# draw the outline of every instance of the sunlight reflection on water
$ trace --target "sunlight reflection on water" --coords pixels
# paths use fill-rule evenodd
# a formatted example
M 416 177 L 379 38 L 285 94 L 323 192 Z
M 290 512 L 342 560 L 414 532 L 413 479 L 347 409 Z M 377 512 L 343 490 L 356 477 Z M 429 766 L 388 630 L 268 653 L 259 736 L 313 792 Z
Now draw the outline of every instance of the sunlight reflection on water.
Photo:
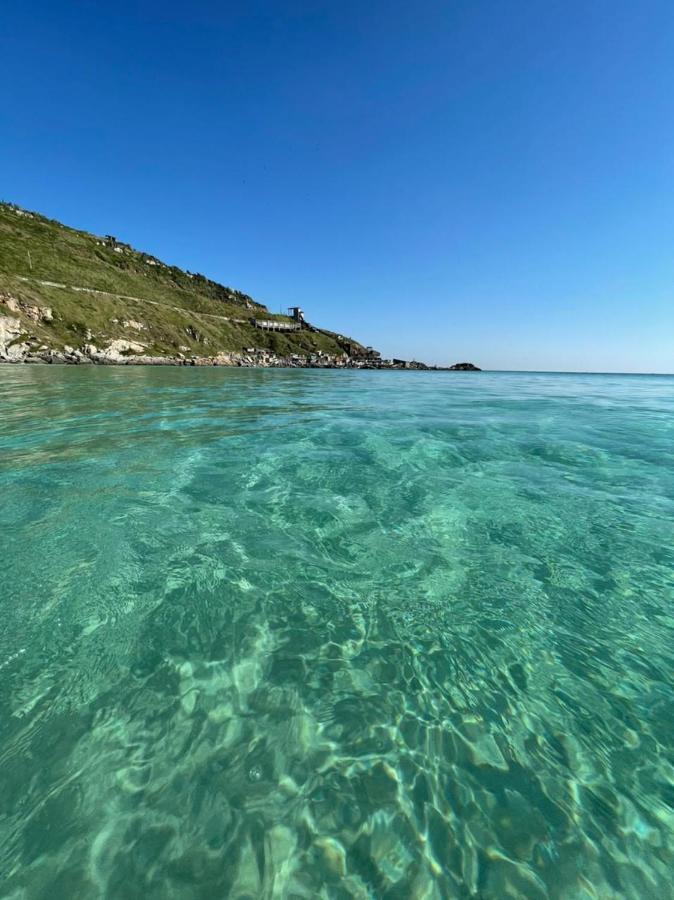
M 7 897 L 201 898 L 228 897 L 546 898 L 670 897 L 674 819 L 673 587 L 674 551 L 674 378 L 620 376 L 8 367 L 0 370 L 0 518 L 4 555 L 0 647 L 0 874 Z

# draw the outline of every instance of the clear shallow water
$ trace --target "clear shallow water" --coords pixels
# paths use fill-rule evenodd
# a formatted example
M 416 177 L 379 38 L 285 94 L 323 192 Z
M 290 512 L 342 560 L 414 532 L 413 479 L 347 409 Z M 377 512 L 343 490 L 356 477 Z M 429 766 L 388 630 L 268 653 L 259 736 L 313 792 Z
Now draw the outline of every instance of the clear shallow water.
M 0 623 L 0 896 L 14 898 L 405 898 L 666 898 L 674 896 L 674 378 L 657 377 L 22 367 L 0 369 Z

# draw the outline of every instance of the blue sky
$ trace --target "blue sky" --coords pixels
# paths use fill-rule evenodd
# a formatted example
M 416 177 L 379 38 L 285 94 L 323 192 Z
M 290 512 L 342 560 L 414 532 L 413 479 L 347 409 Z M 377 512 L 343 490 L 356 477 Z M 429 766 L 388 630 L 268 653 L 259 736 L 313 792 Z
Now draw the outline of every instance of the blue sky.
M 670 1 L 501 2 L 302 0 L 283 2 L 36 2 L 4 4 L 0 40 L 4 72 L 0 110 L 0 196 L 87 230 L 111 233 L 165 259 L 248 292 L 274 309 L 299 303 L 312 321 L 350 333 L 392 355 L 445 364 L 467 359 L 489 368 L 674 372 L 674 4 Z

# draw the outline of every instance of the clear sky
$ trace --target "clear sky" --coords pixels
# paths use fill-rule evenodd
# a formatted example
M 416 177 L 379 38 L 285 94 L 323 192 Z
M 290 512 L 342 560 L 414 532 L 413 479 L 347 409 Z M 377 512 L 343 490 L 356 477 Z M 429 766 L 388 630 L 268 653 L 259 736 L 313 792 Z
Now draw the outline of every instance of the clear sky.
M 670 0 L 460 0 L 307 0 L 228 2 L 14 0 L 3 4 L 0 43 L 3 70 L 0 111 L 0 196 L 87 230 L 111 233 L 166 260 L 246 291 L 275 309 L 299 303 L 312 321 L 351 334 L 389 354 L 444 364 L 467 359 L 488 368 L 674 372 L 674 3 Z

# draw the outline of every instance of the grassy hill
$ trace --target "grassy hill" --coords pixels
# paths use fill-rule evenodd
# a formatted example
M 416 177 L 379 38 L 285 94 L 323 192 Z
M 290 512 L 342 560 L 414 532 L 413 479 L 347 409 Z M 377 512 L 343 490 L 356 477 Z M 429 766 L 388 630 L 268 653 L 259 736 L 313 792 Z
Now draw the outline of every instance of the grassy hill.
M 210 357 L 220 352 L 239 353 L 250 347 L 266 348 L 280 355 L 316 353 L 342 354 L 349 339 L 328 332 L 304 330 L 292 333 L 262 331 L 250 323 L 252 318 L 290 322 L 287 317 L 275 315 L 247 295 L 190 272 L 169 265 L 114 238 L 98 236 L 71 228 L 8 203 L 0 203 L 0 316 L 12 316 L 21 320 L 22 335 L 16 340 L 32 339 L 58 351 L 66 346 L 78 348 L 89 342 L 103 348 L 118 339 L 141 343 L 149 356 L 173 356 L 180 354 Z M 35 308 L 49 307 L 52 317 L 36 317 Z

